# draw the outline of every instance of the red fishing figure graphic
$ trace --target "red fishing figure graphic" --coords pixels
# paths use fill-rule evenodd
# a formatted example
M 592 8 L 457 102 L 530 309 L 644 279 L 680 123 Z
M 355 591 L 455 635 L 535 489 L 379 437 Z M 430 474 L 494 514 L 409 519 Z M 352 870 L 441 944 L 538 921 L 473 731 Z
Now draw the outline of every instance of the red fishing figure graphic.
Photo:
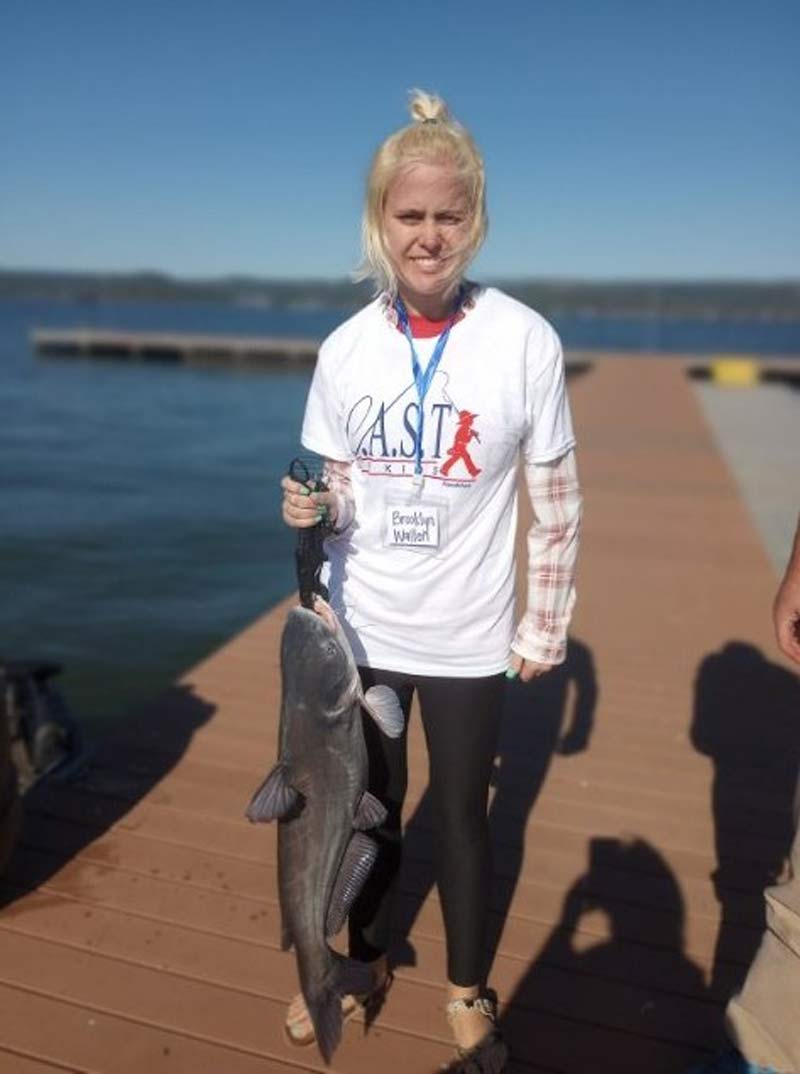
M 471 440 L 475 438 L 480 444 L 480 437 L 477 431 L 472 428 L 473 422 L 478 415 L 465 410 L 458 410 L 458 424 L 452 446 L 446 450 L 449 457 L 440 470 L 441 475 L 446 477 L 456 461 L 461 460 L 465 465 L 470 476 L 474 478 L 481 472 L 480 468 L 476 467 L 469 454 L 468 447 Z

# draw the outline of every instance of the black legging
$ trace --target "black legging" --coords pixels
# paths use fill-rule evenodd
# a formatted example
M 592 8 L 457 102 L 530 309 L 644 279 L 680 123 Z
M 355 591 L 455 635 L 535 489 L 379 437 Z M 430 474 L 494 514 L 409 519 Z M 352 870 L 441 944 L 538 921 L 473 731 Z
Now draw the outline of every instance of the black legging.
M 436 837 L 436 876 L 442 908 L 447 944 L 449 981 L 459 986 L 480 984 L 484 968 L 491 870 L 487 809 L 488 787 L 497 745 L 505 681 L 504 673 L 484 678 L 446 678 L 410 675 L 370 668 L 359 668 L 364 688 L 383 683 L 396 690 L 407 718 L 416 688 L 429 756 L 431 798 Z M 407 787 L 407 721 L 402 737 L 392 740 L 383 735 L 369 716 L 363 718 L 370 768 L 369 789 L 389 809 L 385 824 L 371 833 L 378 839 L 380 849 L 376 865 L 349 916 L 350 956 L 369 962 L 385 953 L 389 944 L 391 900 L 402 857 L 401 814 Z

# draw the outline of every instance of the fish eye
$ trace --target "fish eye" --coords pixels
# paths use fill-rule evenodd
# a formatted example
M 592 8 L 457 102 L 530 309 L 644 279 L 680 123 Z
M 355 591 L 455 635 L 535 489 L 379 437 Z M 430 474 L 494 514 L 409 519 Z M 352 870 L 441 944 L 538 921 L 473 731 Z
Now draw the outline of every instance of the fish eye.
M 337 641 L 333 637 L 324 642 L 320 656 L 323 663 L 332 667 L 342 660 L 343 656 L 341 648 Z

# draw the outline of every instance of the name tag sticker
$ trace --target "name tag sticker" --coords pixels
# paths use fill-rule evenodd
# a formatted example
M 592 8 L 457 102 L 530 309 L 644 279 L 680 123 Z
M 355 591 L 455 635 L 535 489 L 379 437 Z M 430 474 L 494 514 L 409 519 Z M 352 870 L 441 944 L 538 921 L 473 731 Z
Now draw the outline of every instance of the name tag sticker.
M 406 547 L 438 549 L 440 544 L 440 523 L 438 506 L 417 503 L 404 505 L 387 505 L 385 509 L 385 532 L 387 545 L 398 547 Z

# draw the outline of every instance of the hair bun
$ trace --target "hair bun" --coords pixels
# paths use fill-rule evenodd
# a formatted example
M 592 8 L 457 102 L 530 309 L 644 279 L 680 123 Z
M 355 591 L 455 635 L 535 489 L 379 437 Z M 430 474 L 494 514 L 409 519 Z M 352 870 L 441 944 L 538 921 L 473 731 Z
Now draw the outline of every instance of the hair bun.
M 441 98 L 418 89 L 413 89 L 410 93 L 409 109 L 413 120 L 418 123 L 435 122 L 439 121 L 446 122 L 451 118 L 447 105 Z

